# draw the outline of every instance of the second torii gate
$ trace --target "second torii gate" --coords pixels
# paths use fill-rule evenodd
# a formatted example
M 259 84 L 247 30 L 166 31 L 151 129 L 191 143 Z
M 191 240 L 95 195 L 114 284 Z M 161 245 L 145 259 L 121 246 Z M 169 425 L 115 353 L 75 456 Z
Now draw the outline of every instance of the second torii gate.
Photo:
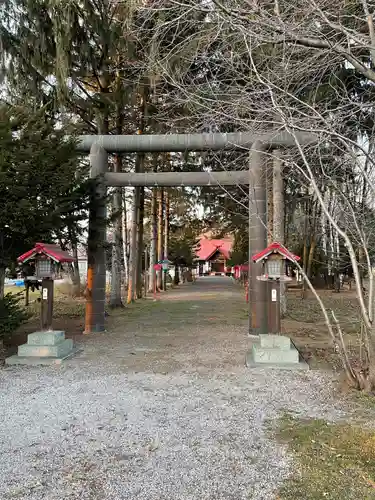
M 270 151 L 275 148 L 295 146 L 295 137 L 300 144 L 311 144 L 317 141 L 315 135 L 298 132 L 293 136 L 286 131 L 264 134 L 240 133 L 218 134 L 187 134 L 119 136 L 115 135 L 95 136 L 81 136 L 77 146 L 78 151 L 90 153 L 90 177 L 96 180 L 90 206 L 88 246 L 87 299 L 86 310 L 85 333 L 105 331 L 106 265 L 105 251 L 106 231 L 106 192 L 108 186 L 146 186 L 153 187 L 176 186 L 220 186 L 244 184 L 249 185 L 249 334 L 267 333 L 267 299 L 265 282 L 259 281 L 255 278 L 261 274 L 261 265 L 250 262 L 251 255 L 259 252 L 267 246 L 267 203 L 266 176 L 263 171 Z M 108 171 L 108 153 L 150 152 L 172 152 L 222 150 L 250 149 L 250 161 L 249 170 L 216 172 L 173 172 L 151 173 L 112 173 Z

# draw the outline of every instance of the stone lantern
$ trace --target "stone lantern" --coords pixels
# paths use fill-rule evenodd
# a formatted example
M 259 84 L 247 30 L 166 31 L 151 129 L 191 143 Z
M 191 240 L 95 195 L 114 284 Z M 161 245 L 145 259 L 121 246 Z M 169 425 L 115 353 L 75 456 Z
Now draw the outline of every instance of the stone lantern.
M 267 311 L 268 333 L 260 335 L 260 344 L 254 344 L 250 353 L 247 358 L 247 366 L 262 365 L 286 368 L 309 368 L 305 363 L 300 361 L 300 357 L 299 353 L 288 337 L 281 335 L 280 294 L 280 283 L 292 280 L 286 274 L 286 261 L 296 262 L 301 258 L 293 254 L 285 247 L 278 243 L 274 242 L 265 249 L 252 257 L 252 261 L 257 264 L 262 263 L 263 273 L 256 279 L 267 282 Z
M 18 347 L 18 355 L 12 356 L 6 360 L 6 364 L 44 364 L 59 363 L 64 359 L 73 353 L 73 343 L 71 339 L 65 339 L 65 332 L 53 330 L 52 326 L 54 293 L 54 281 L 58 268 L 62 263 L 73 262 L 74 259 L 70 256 L 68 252 L 64 251 L 57 245 L 42 243 L 37 243 L 34 248 L 25 253 L 18 258 L 19 263 L 23 264 L 33 261 L 35 264 L 35 270 L 36 278 L 42 280 L 41 299 L 41 330 L 28 335 L 28 343 Z
M 263 274 L 257 277 L 257 279 L 268 283 L 267 290 L 268 320 L 268 333 L 280 334 L 280 282 L 290 281 L 291 279 L 286 274 L 286 261 L 297 261 L 301 259 L 290 252 L 282 245 L 278 243 L 273 243 L 258 254 L 254 255 L 252 259 L 254 263 L 262 263 L 263 270 Z

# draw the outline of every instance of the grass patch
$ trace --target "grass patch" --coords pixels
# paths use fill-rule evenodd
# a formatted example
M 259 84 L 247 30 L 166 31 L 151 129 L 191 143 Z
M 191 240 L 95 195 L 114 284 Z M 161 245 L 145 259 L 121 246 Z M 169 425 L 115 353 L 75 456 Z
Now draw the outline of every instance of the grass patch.
M 366 409 L 373 410 L 375 410 L 375 398 L 373 394 L 368 394 L 363 392 L 357 391 L 355 391 L 354 394 L 356 399 L 360 405 L 362 407 Z
M 360 324 L 360 310 L 358 302 L 354 297 L 348 297 L 345 293 L 339 294 L 325 291 L 320 294 L 324 304 L 328 310 L 333 309 L 343 329 L 348 333 L 357 332 Z M 324 318 L 320 306 L 314 297 L 309 297 L 305 299 L 289 294 L 287 300 L 287 317 L 296 321 L 307 324 L 315 324 L 319 323 L 324 324 Z
M 279 500 L 319 500 L 323 499 L 338 500 L 362 500 L 375 499 L 375 432 L 346 424 L 329 424 L 324 421 L 315 419 L 311 420 L 297 419 L 287 416 L 282 419 L 277 435 L 279 439 L 293 450 L 295 457 L 295 473 L 292 478 L 285 481 L 278 494 Z
M 157 322 L 157 327 L 165 327 L 173 325 L 177 328 L 182 328 L 192 325 L 198 325 L 201 329 L 208 325 L 219 323 L 222 325 L 232 325 L 244 319 L 243 311 L 243 307 L 232 307 L 228 310 L 225 303 L 222 307 L 218 307 L 216 302 L 207 300 L 197 301 L 192 300 L 174 301 L 161 301 L 141 300 L 128 305 L 121 309 L 109 310 L 110 317 L 114 328 L 121 327 L 124 321 L 128 322 L 143 322 L 143 324 L 153 323 Z

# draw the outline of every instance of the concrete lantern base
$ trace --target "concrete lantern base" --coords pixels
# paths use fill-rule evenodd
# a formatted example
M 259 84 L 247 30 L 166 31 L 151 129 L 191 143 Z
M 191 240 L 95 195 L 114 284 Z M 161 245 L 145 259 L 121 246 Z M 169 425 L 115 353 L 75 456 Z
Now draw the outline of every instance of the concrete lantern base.
M 309 368 L 308 364 L 304 361 L 297 350 L 291 342 L 289 338 L 285 336 L 270 334 L 261 334 L 259 337 L 259 342 L 252 345 L 252 350 L 246 355 L 246 366 L 250 368 L 272 368 L 298 370 L 308 370 Z
M 74 347 L 72 339 L 65 339 L 65 332 L 61 331 L 52 331 L 44 332 L 42 331 L 29 334 L 27 344 L 24 344 L 18 347 L 18 354 L 10 357 L 5 360 L 6 364 L 11 365 L 21 364 L 24 365 L 42 365 L 61 364 L 62 361 L 74 355 L 77 351 Z

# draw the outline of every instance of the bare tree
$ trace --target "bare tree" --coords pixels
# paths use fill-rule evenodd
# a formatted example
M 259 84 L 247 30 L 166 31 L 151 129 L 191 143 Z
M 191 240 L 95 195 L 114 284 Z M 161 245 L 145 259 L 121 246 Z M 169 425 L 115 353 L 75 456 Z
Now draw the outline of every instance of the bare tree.
M 164 260 L 168 260 L 169 254 L 169 242 L 170 220 L 170 193 L 167 188 L 165 191 L 165 209 L 164 232 L 164 249 L 163 247 Z M 167 282 L 167 273 L 163 272 L 164 277 L 163 278 L 163 288 L 166 292 Z
M 111 278 L 111 289 L 109 305 L 113 308 L 118 307 L 122 307 L 121 287 L 122 265 L 122 215 L 121 217 L 122 209 L 122 188 L 115 188 L 113 195 L 112 206 L 113 230 L 112 253 Z M 117 154 L 114 159 L 114 172 L 122 172 L 122 158 Z
M 129 241 L 128 220 L 127 211 L 126 192 L 125 188 L 122 194 L 122 237 L 123 249 L 122 254 L 123 252 L 124 272 L 124 287 L 126 291 L 127 289 L 129 277 Z
M 160 188 L 158 191 L 158 221 L 157 244 L 157 254 L 158 262 L 162 262 L 164 255 L 164 238 L 163 240 L 164 232 L 164 189 Z M 160 291 L 163 287 L 163 274 L 159 270 L 158 278 L 158 282 L 157 284 Z
M 285 246 L 285 214 L 284 191 L 283 164 L 281 151 L 277 150 L 274 151 L 273 166 L 273 239 Z M 280 282 L 280 310 L 283 317 L 286 315 L 286 287 L 285 282 Z

